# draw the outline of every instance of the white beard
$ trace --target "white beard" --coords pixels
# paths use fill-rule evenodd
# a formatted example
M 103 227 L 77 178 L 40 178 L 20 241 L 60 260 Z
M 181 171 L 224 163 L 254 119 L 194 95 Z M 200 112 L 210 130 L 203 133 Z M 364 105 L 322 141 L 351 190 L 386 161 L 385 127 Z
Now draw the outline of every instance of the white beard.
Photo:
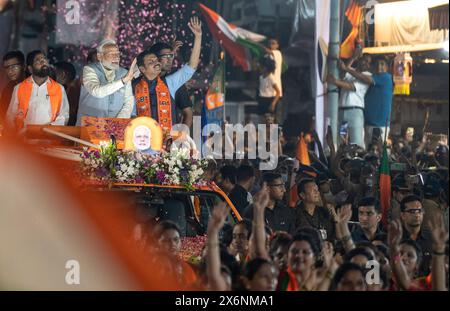
M 106 69 L 111 70 L 115 70 L 119 69 L 119 65 L 114 64 L 111 62 L 107 61 L 103 61 L 102 64 Z

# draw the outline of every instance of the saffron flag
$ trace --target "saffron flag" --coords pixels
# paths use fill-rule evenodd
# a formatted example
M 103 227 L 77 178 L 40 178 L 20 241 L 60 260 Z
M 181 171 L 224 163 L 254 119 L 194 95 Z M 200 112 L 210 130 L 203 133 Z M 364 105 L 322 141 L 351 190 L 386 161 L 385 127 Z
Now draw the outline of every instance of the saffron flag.
M 296 157 L 294 167 L 294 171 L 291 176 L 290 184 L 289 203 L 289 207 L 295 207 L 297 203 L 298 199 L 298 194 L 296 182 L 296 172 L 300 167 L 300 165 L 306 165 L 308 166 L 312 164 L 309 157 L 307 145 L 305 141 L 303 133 L 300 136 L 297 146 Z
M 382 209 L 382 222 L 385 228 L 387 228 L 388 215 L 391 205 L 391 179 L 389 165 L 389 161 L 388 157 L 386 143 L 383 148 L 383 153 L 381 161 L 379 182 L 380 196 L 380 202 Z
M 198 4 L 206 20 L 206 22 L 214 38 L 219 41 L 231 57 L 233 60 L 234 65 L 240 66 L 245 71 L 251 71 L 251 54 L 258 58 L 262 57 L 265 53 L 264 47 L 259 43 L 267 39 L 265 36 L 243 29 L 225 21 L 219 14 L 202 4 Z
M 351 30 L 347 37 L 341 45 L 340 52 L 340 57 L 346 59 L 350 58 L 353 54 L 355 49 L 355 42 L 358 37 L 359 33 L 359 28 L 362 21 L 364 17 L 362 4 L 358 3 L 358 1 L 352 0 L 345 13 L 345 14 L 349 23 L 351 24 Z

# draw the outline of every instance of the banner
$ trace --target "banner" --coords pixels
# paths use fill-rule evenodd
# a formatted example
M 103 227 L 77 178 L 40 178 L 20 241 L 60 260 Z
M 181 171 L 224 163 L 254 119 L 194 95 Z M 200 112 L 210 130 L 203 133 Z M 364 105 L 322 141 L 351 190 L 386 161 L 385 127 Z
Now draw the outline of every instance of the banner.
M 430 30 L 429 14 L 428 7 L 437 1 L 420 1 L 415 0 L 411 1 L 405 1 L 379 4 L 375 5 L 375 46 L 379 47 L 384 46 L 409 45 L 413 45 L 435 43 L 440 43 L 448 39 L 448 30 Z
M 117 24 L 118 0 L 108 0 L 104 1 L 96 0 L 57 0 L 56 44 L 69 44 L 87 46 L 92 46 L 106 38 L 115 39 L 115 28 Z

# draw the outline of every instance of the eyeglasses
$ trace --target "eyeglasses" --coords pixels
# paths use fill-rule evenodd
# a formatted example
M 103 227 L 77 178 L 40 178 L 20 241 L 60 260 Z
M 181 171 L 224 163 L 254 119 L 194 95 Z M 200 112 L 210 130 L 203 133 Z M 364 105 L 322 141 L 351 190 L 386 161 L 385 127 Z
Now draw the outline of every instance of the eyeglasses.
M 4 66 L 4 70 L 7 71 L 11 69 L 12 70 L 20 70 L 22 66 L 23 65 L 18 63 L 16 64 L 12 64 L 8 66 Z
M 173 53 L 169 53 L 167 54 L 163 54 L 159 56 L 159 58 L 164 59 L 173 59 L 175 55 Z
M 423 214 L 424 210 L 423 212 L 423 209 L 411 209 L 403 211 L 406 213 L 413 214 Z

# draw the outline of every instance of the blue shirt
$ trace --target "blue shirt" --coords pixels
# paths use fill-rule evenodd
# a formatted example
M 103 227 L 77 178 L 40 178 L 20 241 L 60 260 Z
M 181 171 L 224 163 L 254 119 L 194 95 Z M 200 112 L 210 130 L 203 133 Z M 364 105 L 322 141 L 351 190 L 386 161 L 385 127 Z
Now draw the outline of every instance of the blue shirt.
M 373 84 L 366 93 L 365 100 L 365 111 L 364 115 L 365 119 L 365 125 L 369 126 L 384 127 L 386 126 L 386 120 L 389 127 L 393 94 L 393 84 L 392 77 L 390 73 L 385 72 L 380 74 L 372 74 Z
M 172 123 L 175 123 L 176 120 L 175 100 L 174 100 L 177 90 L 189 80 L 194 75 L 195 71 L 189 65 L 185 65 L 179 70 L 178 70 L 172 74 L 166 76 L 162 79 L 166 84 L 169 90 L 171 96 L 172 108 Z M 156 87 L 157 79 L 150 81 L 145 78 L 146 77 L 141 77 L 142 79 L 146 79 L 149 86 L 149 93 L 151 106 L 151 110 L 152 118 L 159 122 L 158 118 L 157 107 L 157 102 Z M 132 116 L 137 116 L 136 105 L 134 105 Z M 135 90 L 133 87 L 133 93 Z

